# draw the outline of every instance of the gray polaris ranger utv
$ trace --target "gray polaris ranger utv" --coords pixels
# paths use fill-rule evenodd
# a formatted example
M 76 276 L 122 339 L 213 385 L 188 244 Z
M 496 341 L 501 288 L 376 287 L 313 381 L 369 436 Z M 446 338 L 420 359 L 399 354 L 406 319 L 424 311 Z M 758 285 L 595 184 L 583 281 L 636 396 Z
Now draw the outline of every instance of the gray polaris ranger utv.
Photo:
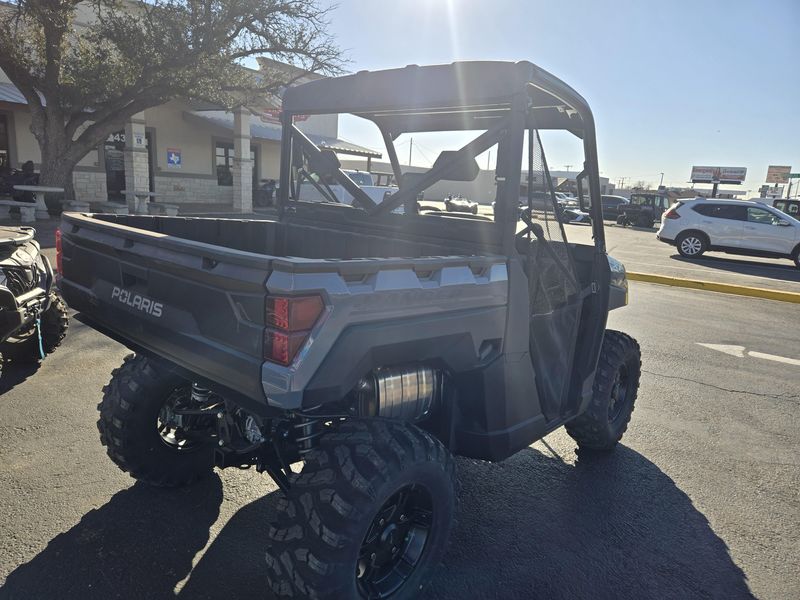
M 99 432 L 112 460 L 135 478 L 159 486 L 186 485 L 217 468 L 253 466 L 273 477 L 285 495 L 279 521 L 265 533 L 271 540 L 265 568 L 275 596 L 334 599 L 415 598 L 445 551 L 456 502 L 455 455 L 500 461 L 563 425 L 582 449 L 609 450 L 620 440 L 633 410 L 640 374 L 640 348 L 627 334 L 605 330 L 608 311 L 627 303 L 625 269 L 606 254 L 600 202 L 591 203 L 594 246 L 570 245 L 556 216 L 556 205 L 539 131 L 565 130 L 582 140 L 586 160 L 578 184 L 600 198 L 594 122 L 588 104 L 567 85 L 531 63 L 474 62 L 370 72 L 312 82 L 285 91 L 282 116 L 281 180 L 276 221 L 70 214 L 63 217 L 63 295 L 84 321 L 135 351 L 113 375 L 100 404 Z M 399 188 L 377 203 L 346 175 L 335 152 L 316 145 L 293 124 L 293 116 L 350 113 L 372 122 L 382 134 Z M 480 174 L 475 156 L 496 147 L 495 217 L 419 209 L 417 197 L 437 182 L 474 180 Z M 400 134 L 439 131 L 474 132 L 474 139 L 456 151 L 443 151 L 427 172 L 409 179 L 400 169 L 394 143 Z M 541 188 L 528 184 L 527 210 L 519 211 L 522 164 Z M 314 185 L 327 202 L 300 202 L 300 185 Z M 533 209 L 532 194 L 548 191 L 552 205 Z M 343 204 L 329 187 L 342 186 L 351 197 Z

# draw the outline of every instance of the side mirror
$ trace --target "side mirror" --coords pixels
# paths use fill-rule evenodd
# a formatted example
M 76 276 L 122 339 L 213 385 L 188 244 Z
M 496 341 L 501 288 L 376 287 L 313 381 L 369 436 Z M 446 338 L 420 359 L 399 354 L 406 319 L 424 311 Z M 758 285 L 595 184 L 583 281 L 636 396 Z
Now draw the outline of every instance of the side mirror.
M 331 150 L 321 150 L 319 154 L 309 157 L 309 166 L 312 171 L 320 175 L 330 175 L 337 171 L 341 168 L 341 164 L 335 152 Z
M 452 181 L 474 181 L 478 176 L 480 169 L 474 157 L 461 154 L 457 151 L 442 151 L 437 158 L 431 169 L 432 170 L 444 167 L 444 173 L 441 179 Z

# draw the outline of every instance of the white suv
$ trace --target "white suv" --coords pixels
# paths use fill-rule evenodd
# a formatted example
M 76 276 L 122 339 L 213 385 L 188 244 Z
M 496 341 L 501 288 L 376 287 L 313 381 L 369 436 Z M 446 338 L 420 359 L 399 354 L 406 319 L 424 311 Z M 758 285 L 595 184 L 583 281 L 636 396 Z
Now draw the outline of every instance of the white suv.
M 707 251 L 721 251 L 726 253 L 790 259 L 800 268 L 800 221 L 762 202 L 700 198 L 681 200 L 664 213 L 661 226 L 657 234 L 659 240 L 676 246 L 681 255 L 688 258 L 695 258 Z

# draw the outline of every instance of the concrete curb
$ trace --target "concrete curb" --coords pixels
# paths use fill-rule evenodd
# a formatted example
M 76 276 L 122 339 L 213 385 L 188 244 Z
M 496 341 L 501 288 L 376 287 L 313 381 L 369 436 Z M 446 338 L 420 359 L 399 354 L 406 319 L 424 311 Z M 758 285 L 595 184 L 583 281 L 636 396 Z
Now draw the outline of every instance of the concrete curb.
M 646 273 L 630 272 L 626 273 L 629 280 L 646 282 L 685 288 L 696 289 L 743 296 L 800 304 L 800 293 L 722 283 L 687 279 Z

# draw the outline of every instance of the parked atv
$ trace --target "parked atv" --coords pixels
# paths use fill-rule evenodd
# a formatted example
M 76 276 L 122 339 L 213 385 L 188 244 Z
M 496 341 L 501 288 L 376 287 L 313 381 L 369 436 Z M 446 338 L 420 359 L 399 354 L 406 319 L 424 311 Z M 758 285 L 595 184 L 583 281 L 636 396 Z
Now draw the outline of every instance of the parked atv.
M 646 228 L 652 228 L 656 222 L 660 222 L 663 214 L 670 206 L 670 200 L 666 195 L 657 193 L 636 193 L 631 195 L 630 203 L 619 205 L 619 215 L 616 221 L 618 225 L 627 226 L 636 226 Z
M 584 99 L 563 82 L 531 63 L 467 62 L 324 78 L 287 89 L 283 97 L 281 175 L 277 220 L 253 220 L 65 214 L 61 290 L 84 322 L 128 346 L 133 352 L 111 376 L 100 403 L 99 431 L 111 461 L 138 480 L 157 486 L 185 486 L 218 468 L 251 466 L 270 475 L 283 491 L 277 519 L 265 534 L 269 547 L 264 566 L 272 597 L 329 600 L 415 599 L 445 554 L 456 508 L 456 455 L 500 462 L 563 425 L 583 451 L 609 451 L 619 443 L 633 412 L 641 370 L 639 345 L 627 334 L 606 329 L 608 312 L 628 303 L 625 267 L 607 255 L 600 202 L 591 206 L 592 243 L 570 243 L 559 221 L 539 130 L 565 130 L 582 139 L 584 171 L 578 176 L 594 199 L 600 196 L 594 120 Z M 319 146 L 292 123 L 296 115 L 353 113 L 372 122 L 382 134 L 399 186 L 377 200 L 350 179 L 333 150 Z M 443 181 L 475 181 L 480 171 L 476 157 L 497 145 L 494 218 L 458 212 L 395 210 L 416 203 L 420 193 Z M 409 131 L 479 131 L 461 150 L 441 152 L 429 170 L 404 181 L 392 140 Z M 342 186 L 353 199 L 349 204 L 302 200 L 299 178 Z M 519 212 L 522 162 L 527 155 L 527 173 L 543 173 L 550 204 L 535 205 L 535 191 L 528 185 L 525 211 Z M 480 502 L 480 490 L 466 490 L 470 502 Z
M 54 274 L 47 258 L 41 254 L 38 242 L 34 240 L 35 230 L 29 227 L 0 227 L 0 366 L 4 359 L 16 362 L 34 362 L 40 360 L 57 348 L 65 337 L 68 326 L 67 308 L 55 289 Z

